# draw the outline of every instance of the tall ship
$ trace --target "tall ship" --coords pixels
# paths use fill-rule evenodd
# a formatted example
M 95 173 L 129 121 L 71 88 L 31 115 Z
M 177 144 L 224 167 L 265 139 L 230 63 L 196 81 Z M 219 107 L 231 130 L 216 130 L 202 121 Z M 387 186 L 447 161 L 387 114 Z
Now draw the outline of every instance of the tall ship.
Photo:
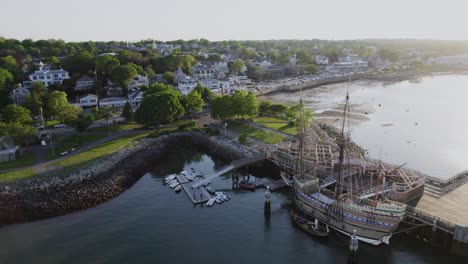
M 364 158 L 362 151 L 358 151 L 349 138 L 349 134 L 345 133 L 347 124 L 349 109 L 349 94 L 345 99 L 341 130 L 337 138 L 332 138 L 315 124 L 311 125 L 301 97 L 299 108 L 299 125 L 297 137 L 278 145 L 272 152 L 272 160 L 282 168 L 281 177 L 294 189 L 294 209 L 300 214 L 315 222 L 315 226 L 324 225 L 326 230 L 333 230 L 348 236 L 356 235 L 360 241 L 375 245 L 383 244 L 389 244 L 391 236 L 399 227 L 405 213 L 407 203 L 415 202 L 422 196 L 424 189 L 424 177 L 412 171 L 377 161 Z

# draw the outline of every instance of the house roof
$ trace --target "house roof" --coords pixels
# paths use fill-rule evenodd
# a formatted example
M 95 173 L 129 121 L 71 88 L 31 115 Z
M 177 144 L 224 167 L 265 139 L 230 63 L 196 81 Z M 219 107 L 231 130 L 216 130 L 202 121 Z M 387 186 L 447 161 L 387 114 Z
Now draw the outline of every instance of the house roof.
M 98 98 L 98 96 L 93 94 L 89 94 L 85 95 L 79 98 L 82 99 L 86 97 L 91 97 Z
M 127 101 L 127 98 L 123 97 L 107 97 L 109 98 L 105 98 L 101 100 L 100 101 L 101 105 L 103 103 L 108 103 L 122 101 Z

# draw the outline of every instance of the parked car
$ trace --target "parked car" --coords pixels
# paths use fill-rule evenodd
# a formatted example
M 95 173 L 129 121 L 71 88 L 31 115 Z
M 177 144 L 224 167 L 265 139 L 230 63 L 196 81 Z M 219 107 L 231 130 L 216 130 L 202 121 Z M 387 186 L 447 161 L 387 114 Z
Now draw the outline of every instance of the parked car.
M 64 124 L 57 124 L 52 127 L 57 128 L 62 128 L 67 126 Z

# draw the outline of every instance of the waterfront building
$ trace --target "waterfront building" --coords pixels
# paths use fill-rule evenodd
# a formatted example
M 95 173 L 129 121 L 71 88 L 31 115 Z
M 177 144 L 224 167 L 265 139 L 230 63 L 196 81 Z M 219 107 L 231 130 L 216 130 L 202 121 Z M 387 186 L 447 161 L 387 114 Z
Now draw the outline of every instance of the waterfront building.
M 68 79 L 70 78 L 68 72 L 62 69 L 56 70 L 50 70 L 50 67 L 46 66 L 41 62 L 39 64 L 39 70 L 37 70 L 29 76 L 30 81 L 35 82 L 41 82 L 47 87 L 51 84 L 62 84 L 63 80 Z
M 25 88 L 20 85 L 20 86 L 14 89 L 10 92 L 8 97 L 10 100 L 12 102 L 18 105 L 22 105 L 24 102 L 26 97 L 30 95 L 30 93 L 29 89 Z
M 201 79 L 208 78 L 214 78 L 215 74 L 215 68 L 211 66 L 207 66 L 199 65 L 200 66 L 192 67 L 192 72 L 193 78 Z
M 205 86 L 212 90 L 215 89 L 219 89 L 221 88 L 221 84 L 222 82 L 216 79 L 211 78 L 208 78 L 204 79 L 200 79 L 199 82 L 200 83 L 204 86 Z
M 76 84 L 74 88 L 75 91 L 85 91 L 90 89 L 94 86 L 95 82 L 95 79 L 88 76 L 83 76 L 76 81 Z
M 90 107 L 94 107 L 98 105 L 98 96 L 93 94 L 87 94 L 79 99 L 79 105 L 84 108 Z

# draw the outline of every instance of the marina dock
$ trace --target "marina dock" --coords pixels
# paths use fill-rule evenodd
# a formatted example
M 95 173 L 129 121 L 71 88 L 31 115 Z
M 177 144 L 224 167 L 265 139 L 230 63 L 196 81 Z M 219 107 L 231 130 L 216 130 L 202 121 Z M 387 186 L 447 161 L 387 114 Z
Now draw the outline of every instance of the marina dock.
M 196 188 L 192 188 L 192 182 L 189 182 L 189 181 L 184 175 L 180 174 L 176 176 L 176 177 L 182 187 L 182 188 L 194 205 L 195 204 L 206 203 L 211 197 L 209 193 L 207 192 L 205 188 L 201 187 Z

